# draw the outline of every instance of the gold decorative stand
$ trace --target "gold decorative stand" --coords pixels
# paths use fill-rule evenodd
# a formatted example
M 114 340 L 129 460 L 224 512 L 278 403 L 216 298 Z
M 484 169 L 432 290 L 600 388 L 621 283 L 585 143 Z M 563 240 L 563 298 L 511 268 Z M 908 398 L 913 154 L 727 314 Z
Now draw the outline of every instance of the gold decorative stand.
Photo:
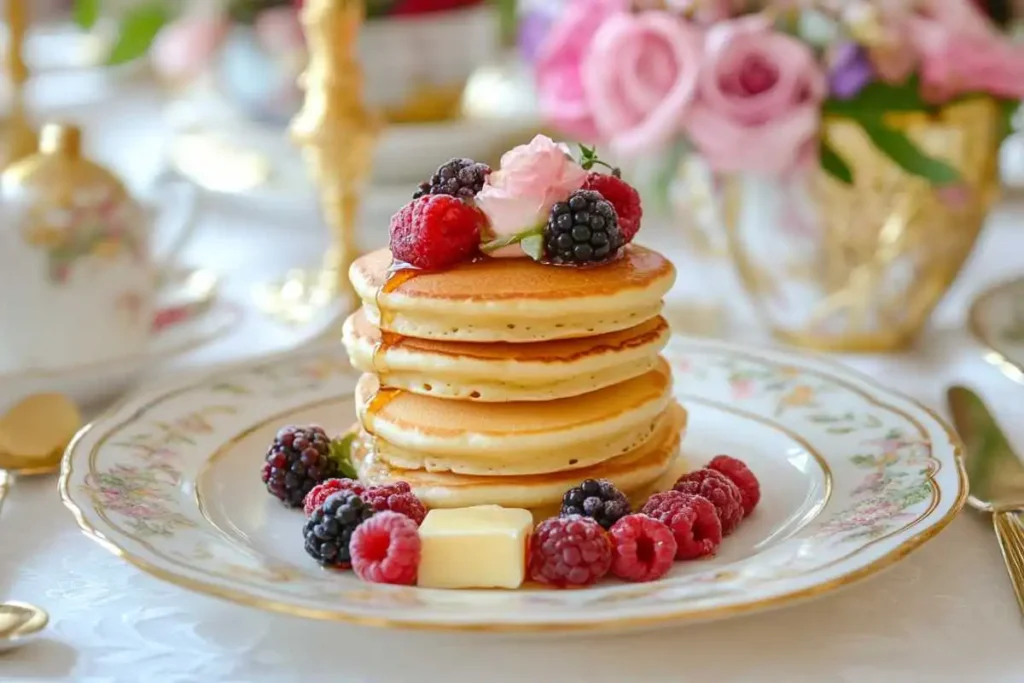
M 6 0 L 4 20 L 8 30 L 8 36 L 4 58 L 4 64 L 11 91 L 10 110 L 5 120 L 0 123 L 0 169 L 35 152 L 37 144 L 36 133 L 30 124 L 26 113 L 24 99 L 24 86 L 29 77 L 29 71 L 23 57 L 23 48 L 29 21 L 26 0 Z
M 365 105 L 362 70 L 357 55 L 358 34 L 365 17 L 364 0 L 308 0 L 301 14 L 309 51 L 309 63 L 300 81 L 305 91 L 304 106 L 291 125 L 292 139 L 299 145 L 319 191 L 322 210 L 330 231 L 331 243 L 320 270 L 290 272 L 283 281 L 266 286 L 259 292 L 258 301 L 267 314 L 284 321 L 295 323 L 307 322 L 328 307 L 337 306 L 341 315 L 356 306 L 356 298 L 347 277 L 349 267 L 357 255 L 355 228 L 362 191 L 370 173 L 372 157 L 380 129 L 380 121 Z

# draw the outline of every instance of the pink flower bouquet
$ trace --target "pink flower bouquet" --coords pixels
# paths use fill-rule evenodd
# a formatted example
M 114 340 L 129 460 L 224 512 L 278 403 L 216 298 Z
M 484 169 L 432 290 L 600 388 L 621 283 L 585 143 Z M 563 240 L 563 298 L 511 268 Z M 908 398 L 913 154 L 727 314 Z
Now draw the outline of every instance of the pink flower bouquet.
M 540 106 L 549 122 L 566 133 L 631 156 L 655 152 L 680 141 L 689 144 L 718 172 L 788 173 L 808 163 L 820 163 L 833 177 L 850 184 L 854 173 L 839 153 L 821 139 L 822 116 L 844 116 L 858 123 L 878 149 L 906 171 L 942 186 L 959 181 L 957 170 L 941 160 L 927 156 L 903 132 L 885 123 L 888 112 L 935 112 L 947 104 L 971 97 L 988 97 L 1003 102 L 1008 116 L 1024 96 L 1024 47 L 1011 43 L 987 11 L 987 3 L 970 0 L 679 0 L 656 2 L 621 0 L 573 0 L 538 50 L 535 66 Z

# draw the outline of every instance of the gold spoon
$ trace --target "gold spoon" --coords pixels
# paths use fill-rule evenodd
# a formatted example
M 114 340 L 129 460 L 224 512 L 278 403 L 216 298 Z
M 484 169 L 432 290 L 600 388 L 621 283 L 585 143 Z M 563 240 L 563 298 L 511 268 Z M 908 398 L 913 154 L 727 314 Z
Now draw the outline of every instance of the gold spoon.
M 64 395 L 50 393 L 34 395 L 22 400 L 0 418 L 0 511 L 14 477 L 48 474 L 58 469 L 64 448 L 81 426 L 82 418 L 75 404 Z M 18 647 L 44 628 L 48 621 L 48 614 L 40 607 L 18 602 L 0 603 L 0 651 Z

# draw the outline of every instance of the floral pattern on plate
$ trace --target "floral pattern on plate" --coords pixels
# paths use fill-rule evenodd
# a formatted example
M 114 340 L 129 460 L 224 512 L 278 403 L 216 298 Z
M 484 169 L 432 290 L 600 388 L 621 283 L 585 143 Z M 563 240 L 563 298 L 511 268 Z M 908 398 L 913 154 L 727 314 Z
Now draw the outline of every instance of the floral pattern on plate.
M 603 583 L 587 590 L 443 591 L 364 584 L 349 573 L 324 572 L 302 555 L 298 531 L 302 513 L 285 509 L 259 488 L 258 471 L 265 439 L 282 423 L 323 415 L 338 432 L 352 422 L 351 392 L 356 378 L 338 346 L 313 349 L 233 370 L 164 393 L 134 398 L 82 433 L 67 451 L 61 481 L 62 496 L 85 532 L 141 568 L 187 588 L 255 606 L 306 616 L 380 625 L 492 630 L 612 628 L 719 617 L 782 604 L 844 585 L 894 562 L 942 529 L 962 506 L 967 489 L 953 432 L 929 410 L 837 365 L 776 350 L 754 350 L 725 343 L 675 338 L 665 354 L 674 368 L 677 397 L 691 413 L 683 453 L 701 459 L 725 451 L 746 456 L 762 481 L 765 500 L 746 526 L 725 542 L 721 555 L 710 562 L 678 563 L 666 578 L 649 584 Z

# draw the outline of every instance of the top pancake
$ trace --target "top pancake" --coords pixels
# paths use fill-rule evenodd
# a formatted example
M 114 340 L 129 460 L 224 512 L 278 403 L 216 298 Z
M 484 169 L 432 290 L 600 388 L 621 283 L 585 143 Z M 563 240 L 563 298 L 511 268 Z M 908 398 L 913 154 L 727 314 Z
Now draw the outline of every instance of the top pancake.
M 541 264 L 527 258 L 505 259 L 485 258 L 438 272 L 408 270 L 391 273 L 391 254 L 386 248 L 363 256 L 352 265 L 349 278 L 366 307 L 368 321 L 387 332 L 425 339 L 491 342 L 529 342 L 590 336 L 633 327 L 660 314 L 662 298 L 675 282 L 675 270 L 671 263 L 655 251 L 636 245 L 628 245 L 618 259 L 603 265 L 582 268 Z

